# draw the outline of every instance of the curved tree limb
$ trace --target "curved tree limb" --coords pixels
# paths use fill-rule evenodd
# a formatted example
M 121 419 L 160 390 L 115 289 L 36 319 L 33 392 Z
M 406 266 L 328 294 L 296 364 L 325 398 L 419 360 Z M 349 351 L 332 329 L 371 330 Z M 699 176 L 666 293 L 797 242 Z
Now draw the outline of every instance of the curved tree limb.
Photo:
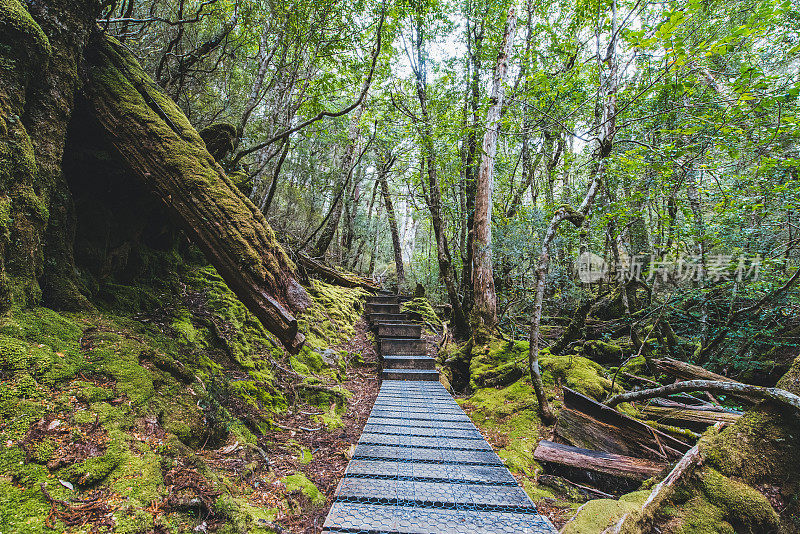
M 800 396 L 779 388 L 770 388 L 733 382 L 725 382 L 709 380 L 689 380 L 691 381 L 678 382 L 662 387 L 630 392 L 614 396 L 605 403 L 613 407 L 620 403 L 655 398 L 671 394 L 695 391 L 704 391 L 742 395 L 770 400 L 780 405 L 792 408 L 800 413 Z
M 385 11 L 382 11 L 377 30 L 377 40 L 376 45 L 373 51 L 371 64 L 369 73 L 363 84 L 362 89 L 357 100 L 346 108 L 336 112 L 324 111 L 292 128 L 286 130 L 261 143 L 242 150 L 235 155 L 230 164 L 235 165 L 243 158 L 289 136 L 294 133 L 301 130 L 314 123 L 326 118 L 335 118 L 348 114 L 359 106 L 364 100 L 369 91 L 376 67 L 378 57 L 380 53 L 382 41 L 382 30 L 385 18 Z

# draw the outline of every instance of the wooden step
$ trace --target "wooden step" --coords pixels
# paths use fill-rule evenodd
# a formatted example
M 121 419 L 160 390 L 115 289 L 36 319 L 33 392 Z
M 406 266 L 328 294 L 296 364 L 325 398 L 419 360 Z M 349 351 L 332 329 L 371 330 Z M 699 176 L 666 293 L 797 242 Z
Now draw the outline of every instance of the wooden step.
M 412 355 L 385 355 L 382 357 L 384 367 L 391 369 L 407 369 L 430 370 L 436 370 L 436 361 L 432 358 L 428 356 Z
M 400 307 L 399 303 L 366 303 L 365 308 L 366 312 L 370 314 L 375 313 L 398 314 L 400 313 Z
M 381 354 L 388 355 L 427 355 L 427 342 L 422 339 L 394 338 L 379 338 Z
M 366 302 L 369 304 L 398 304 L 399 302 L 398 296 L 394 295 L 374 295 L 367 297 Z
M 421 338 L 422 326 L 414 323 L 379 323 L 377 326 L 377 333 L 380 338 L 412 338 L 417 339 Z
M 435 370 L 400 369 L 384 369 L 381 374 L 383 380 L 419 381 L 429 381 L 438 382 L 439 378 L 439 372 Z
M 368 313 L 368 317 L 371 324 L 376 325 L 387 323 L 401 323 L 408 322 L 409 318 L 407 314 L 403 313 Z

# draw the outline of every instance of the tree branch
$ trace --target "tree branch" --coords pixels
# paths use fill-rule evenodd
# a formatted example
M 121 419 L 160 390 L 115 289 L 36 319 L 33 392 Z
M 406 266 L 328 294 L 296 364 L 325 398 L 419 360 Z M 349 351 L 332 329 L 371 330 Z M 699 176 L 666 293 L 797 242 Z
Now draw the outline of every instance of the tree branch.
M 711 380 L 689 380 L 691 381 L 678 382 L 662 387 L 630 392 L 614 396 L 605 403 L 612 407 L 621 403 L 654 398 L 677 393 L 696 391 L 707 391 L 717 393 L 727 393 L 771 400 L 779 405 L 792 408 L 800 413 L 800 396 L 779 388 L 770 388 L 733 382 L 723 382 Z
M 382 11 L 377 31 L 377 40 L 375 48 L 372 55 L 372 60 L 370 70 L 357 100 L 349 106 L 339 111 L 335 112 L 324 111 L 294 127 L 284 131 L 263 142 L 241 151 L 235 156 L 231 162 L 232 166 L 237 164 L 241 159 L 248 155 L 258 151 L 278 141 L 286 138 L 292 134 L 303 129 L 308 126 L 325 118 L 335 118 L 348 114 L 359 106 L 365 99 L 371 85 L 380 51 L 382 40 L 382 29 L 385 17 L 385 11 Z

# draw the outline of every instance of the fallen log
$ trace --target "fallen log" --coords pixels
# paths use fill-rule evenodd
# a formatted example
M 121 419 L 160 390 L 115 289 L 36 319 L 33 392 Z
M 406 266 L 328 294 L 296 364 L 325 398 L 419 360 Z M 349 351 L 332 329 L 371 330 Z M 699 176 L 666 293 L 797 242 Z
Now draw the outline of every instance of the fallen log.
M 261 213 L 231 182 L 207 150 L 203 141 L 176 104 L 164 94 L 146 74 L 132 54 L 110 37 L 98 34 L 87 49 L 87 76 L 85 94 L 90 108 L 110 140 L 145 186 L 162 200 L 171 215 L 219 273 L 241 301 L 291 352 L 298 352 L 304 341 L 294 315 L 303 311 L 310 303 L 308 295 L 296 279 L 294 267 Z
M 641 482 L 658 474 L 668 467 L 666 463 L 616 454 L 603 451 L 592 450 L 541 440 L 534 452 L 535 460 L 541 463 L 548 473 L 562 476 L 572 481 L 588 483 L 613 493 L 619 494 L 637 488 Z
M 726 424 L 734 424 L 741 416 L 741 414 L 715 410 L 699 409 L 685 405 L 681 407 L 643 406 L 639 408 L 640 412 L 647 418 L 656 420 L 662 423 L 701 431 L 706 428 L 718 422 Z
M 700 366 L 684 362 L 671 358 L 670 357 L 652 359 L 649 363 L 658 370 L 671 376 L 685 380 L 692 380 L 696 379 L 709 380 L 714 380 L 730 382 L 736 382 L 736 381 L 724 376 L 710 371 Z
M 372 280 L 360 277 L 351 273 L 347 273 L 339 271 L 312 258 L 303 252 L 297 254 L 299 265 L 309 273 L 314 274 L 331 283 L 341 286 L 351 288 L 361 288 L 370 291 L 378 291 L 381 286 L 376 282 Z
M 641 421 L 634 419 L 577 392 L 565 387 L 563 391 L 565 408 L 560 412 L 554 433 L 558 438 L 570 445 L 593 450 L 599 450 L 621 455 L 646 458 L 656 461 L 671 461 L 679 459 L 691 446 L 686 443 L 649 426 Z

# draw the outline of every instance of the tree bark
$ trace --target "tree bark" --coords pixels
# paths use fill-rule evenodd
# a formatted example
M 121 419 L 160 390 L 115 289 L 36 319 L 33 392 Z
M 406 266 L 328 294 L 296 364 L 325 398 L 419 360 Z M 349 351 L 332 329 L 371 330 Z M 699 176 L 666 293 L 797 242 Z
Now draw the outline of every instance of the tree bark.
M 178 107 L 155 86 L 132 55 L 110 38 L 99 36 L 87 51 L 88 67 L 86 93 L 90 107 L 112 142 L 145 186 L 157 195 L 193 242 L 199 247 L 243 303 L 290 351 L 297 352 L 304 342 L 293 313 L 301 313 L 309 305 L 309 297 L 295 277 L 294 267 L 261 213 L 228 179 L 224 172 L 207 151 L 202 140 Z
M 508 67 L 508 59 L 512 51 L 517 19 L 516 9 L 514 5 L 509 11 L 501 46 L 494 72 L 490 107 L 487 113 L 486 128 L 483 141 L 481 162 L 476 182 L 474 235 L 473 246 L 473 295 L 474 301 L 471 317 L 473 335 L 484 335 L 498 325 L 497 304 L 492 263 L 492 206 L 494 183 L 494 160 L 496 155 L 498 131 L 500 123 L 500 116 L 504 103 L 504 86 Z
M 635 419 L 568 388 L 563 387 L 564 408 L 560 413 L 555 435 L 572 445 L 589 449 L 601 450 L 624 455 L 649 458 L 658 461 L 668 461 L 677 459 L 690 448 L 688 444 Z
M 534 459 L 540 463 L 561 465 L 582 470 L 586 470 L 622 478 L 635 480 L 640 482 L 652 477 L 663 471 L 667 464 L 646 459 L 575 447 L 543 440 L 541 440 L 534 452 Z
M 92 308 L 79 289 L 72 248 L 75 226 L 73 199 L 63 174 L 62 165 L 68 125 L 73 113 L 75 92 L 79 89 L 79 71 L 84 48 L 101 5 L 94 0 L 77 0 L 70 2 L 27 2 L 16 0 L 3 0 L 0 11 L 0 158 L 0 312 L 14 305 L 27 306 L 37 305 L 42 301 L 52 308 L 74 310 Z
M 465 138 L 466 147 L 464 176 L 465 218 L 463 222 L 465 230 L 462 242 L 462 274 L 460 283 L 462 295 L 462 308 L 465 315 L 470 313 L 473 305 L 473 252 L 475 212 L 476 180 L 476 160 L 478 156 L 478 147 L 477 130 L 479 121 L 480 93 L 481 53 L 485 29 L 482 23 L 479 28 L 474 24 L 470 25 L 468 19 L 467 24 L 467 37 L 468 63 L 471 67 L 470 77 L 467 90 L 467 98 L 471 115 L 471 120 Z
M 436 152 L 434 143 L 432 125 L 428 107 L 425 58 L 423 48 L 423 36 L 424 30 L 420 24 L 417 28 L 417 34 L 414 39 L 414 50 L 416 57 L 416 65 L 414 69 L 416 93 L 420 104 L 421 120 L 422 156 L 426 168 L 429 191 L 426 200 L 431 216 L 431 221 L 437 248 L 437 259 L 440 277 L 446 288 L 449 301 L 452 307 L 452 325 L 455 333 L 462 337 L 469 337 L 469 325 L 463 310 L 455 278 L 454 269 L 446 234 L 445 222 L 441 214 L 441 189 L 438 178 Z
M 399 293 L 405 282 L 405 278 L 401 245 L 396 216 L 389 189 L 387 175 L 397 158 L 390 153 L 382 153 L 379 157 L 378 179 L 380 180 L 381 191 L 384 201 L 392 239 L 393 249 L 397 277 L 398 291 Z

